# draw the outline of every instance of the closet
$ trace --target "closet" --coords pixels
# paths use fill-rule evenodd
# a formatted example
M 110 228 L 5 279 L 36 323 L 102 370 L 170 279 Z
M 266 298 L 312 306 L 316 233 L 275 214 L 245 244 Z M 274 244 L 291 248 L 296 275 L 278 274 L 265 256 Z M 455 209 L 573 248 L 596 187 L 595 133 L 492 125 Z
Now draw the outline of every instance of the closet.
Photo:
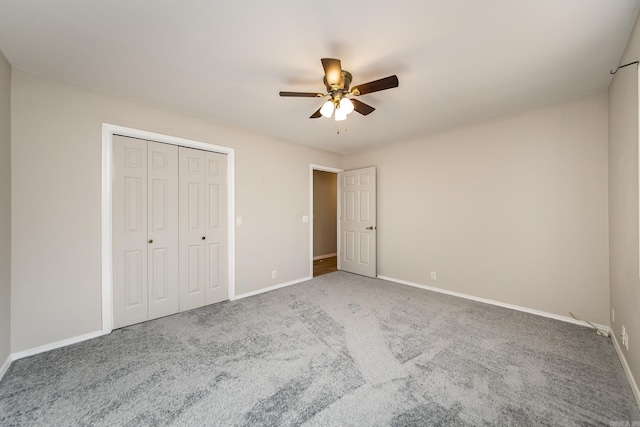
M 227 272 L 227 156 L 223 154 L 115 135 L 113 139 L 112 215 L 113 219 L 113 302 L 114 329 L 218 302 L 228 299 Z

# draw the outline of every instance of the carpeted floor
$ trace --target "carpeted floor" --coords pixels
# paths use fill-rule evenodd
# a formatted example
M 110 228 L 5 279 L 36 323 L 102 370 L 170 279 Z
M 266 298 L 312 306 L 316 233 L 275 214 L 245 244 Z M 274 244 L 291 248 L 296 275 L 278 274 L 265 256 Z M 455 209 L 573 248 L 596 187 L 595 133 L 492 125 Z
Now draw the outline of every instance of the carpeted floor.
M 14 362 L 0 384 L 0 425 L 123 425 L 352 426 L 438 426 L 632 425 L 640 420 L 640 413 L 611 342 L 588 328 L 378 280 L 337 272 L 317 277 L 311 281 L 242 300 L 218 304 L 117 330 L 106 336 Z

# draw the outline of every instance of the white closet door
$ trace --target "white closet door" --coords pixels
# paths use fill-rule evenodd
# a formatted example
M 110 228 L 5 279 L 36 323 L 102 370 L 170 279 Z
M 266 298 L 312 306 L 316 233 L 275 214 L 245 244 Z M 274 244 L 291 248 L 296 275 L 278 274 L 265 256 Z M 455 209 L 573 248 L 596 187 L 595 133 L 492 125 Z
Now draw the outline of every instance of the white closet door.
M 113 212 L 113 276 L 114 289 L 113 296 L 114 328 L 118 328 L 148 320 L 147 268 L 147 142 L 139 139 L 113 136 Z
M 206 248 L 205 244 L 206 236 L 205 181 L 205 151 L 179 147 L 179 258 L 180 292 L 179 307 L 181 311 L 203 306 L 206 301 L 205 283 L 206 273 Z
M 207 261 L 206 268 L 206 304 L 210 304 L 223 301 L 228 299 L 227 248 L 228 243 L 227 222 L 227 156 L 219 153 L 205 152 L 206 168 L 206 205 L 207 209 L 206 236 L 206 257 Z
M 148 141 L 148 214 L 148 304 L 149 320 L 176 313 L 179 311 L 178 275 L 178 146 L 164 144 Z
M 227 155 L 119 136 L 113 136 L 113 197 L 114 329 L 228 299 L 228 276 Z

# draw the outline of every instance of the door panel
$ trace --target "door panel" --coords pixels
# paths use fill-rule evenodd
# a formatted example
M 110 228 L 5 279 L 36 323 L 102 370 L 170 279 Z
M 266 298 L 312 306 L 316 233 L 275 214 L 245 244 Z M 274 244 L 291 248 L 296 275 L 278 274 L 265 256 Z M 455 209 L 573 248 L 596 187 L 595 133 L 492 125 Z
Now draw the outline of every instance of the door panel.
M 170 296 L 169 287 L 170 287 L 168 270 L 169 268 L 169 250 L 166 248 L 156 248 L 151 249 L 150 266 L 149 288 L 150 296 L 149 295 L 151 305 L 169 300 Z M 177 301 L 177 294 L 174 299 Z
M 199 230 L 201 226 L 201 218 L 202 214 L 200 204 L 201 206 L 201 195 L 203 190 L 203 186 L 201 182 L 188 182 L 187 199 L 187 207 L 186 205 L 187 213 L 187 226 L 188 230 Z M 190 176 L 192 180 L 195 175 L 192 174 Z
M 359 208 L 360 218 L 360 222 L 369 222 L 371 213 L 370 210 L 370 191 L 364 190 L 359 192 L 360 197 L 359 200 L 360 204 Z
M 354 191 L 344 190 L 344 198 L 343 202 L 344 210 L 344 220 L 351 222 L 355 221 L 355 200 L 356 195 Z
M 341 208 L 340 222 L 342 238 L 342 246 L 340 250 L 340 269 L 346 271 L 376 278 L 376 242 L 377 238 L 376 221 L 376 167 L 372 167 L 357 170 L 347 171 L 340 174 Z
M 198 298 L 203 294 L 202 290 L 204 270 L 201 260 L 203 252 L 202 244 L 188 246 L 188 264 L 187 268 L 188 274 L 188 296 L 194 296 L 198 301 L 202 298 Z
M 219 153 L 206 152 L 205 156 L 206 164 L 206 202 L 207 206 L 206 251 L 207 264 L 206 305 L 228 299 L 227 249 L 228 245 L 227 194 L 227 156 Z
M 367 265 L 371 263 L 369 248 L 370 246 L 370 239 L 371 233 L 359 233 L 360 240 L 359 245 L 360 253 L 359 262 L 362 264 Z
M 180 292 L 179 307 L 180 311 L 188 310 L 205 305 L 206 298 L 205 283 L 206 276 L 205 249 L 206 230 L 205 211 L 205 152 L 179 146 L 179 247 L 179 256 Z
M 146 222 L 142 219 L 145 214 L 143 203 L 144 203 L 143 196 L 146 190 L 143 178 L 135 176 L 124 176 L 124 219 L 125 225 L 124 229 L 126 233 L 144 233 L 145 231 L 143 226 Z
M 124 285 L 125 289 L 124 294 L 124 309 L 134 309 L 143 305 L 144 301 L 144 290 L 147 284 L 143 282 L 144 275 L 143 272 L 143 251 L 139 250 L 132 250 L 128 251 L 125 251 L 125 264 Z
M 150 208 L 150 228 L 149 230 L 152 235 L 155 232 L 166 231 L 169 224 L 168 213 L 169 205 L 168 199 L 169 197 L 169 181 L 166 179 L 151 179 Z
M 113 136 L 113 200 L 112 204 L 113 232 L 113 302 L 114 328 L 118 328 L 148 320 L 147 254 L 147 141 L 119 136 Z
M 178 155 L 178 146 L 164 144 L 148 141 L 148 157 L 149 161 L 148 180 L 149 192 L 147 201 L 149 209 L 148 232 L 149 250 L 148 265 L 149 319 L 156 318 L 177 313 L 179 308 L 178 285 Z
M 343 260 L 351 262 L 355 261 L 355 232 L 347 230 L 343 232 L 344 240 L 342 254 L 343 252 Z
M 219 288 L 222 284 L 220 280 L 221 276 L 220 271 L 221 266 L 220 253 L 220 244 L 214 243 L 207 245 L 208 267 L 208 290 L 213 289 Z
M 208 213 L 208 229 L 219 229 L 220 217 L 219 206 L 221 202 L 220 193 L 220 184 L 211 184 L 207 183 Z

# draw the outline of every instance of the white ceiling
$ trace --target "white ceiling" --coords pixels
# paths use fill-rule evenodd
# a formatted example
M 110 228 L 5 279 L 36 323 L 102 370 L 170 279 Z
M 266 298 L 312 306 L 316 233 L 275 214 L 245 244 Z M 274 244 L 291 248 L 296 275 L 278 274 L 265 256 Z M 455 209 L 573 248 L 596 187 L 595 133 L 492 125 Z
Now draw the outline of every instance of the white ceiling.
M 605 90 L 611 80 L 609 70 L 617 65 L 640 7 L 640 0 L 347 0 L 339 1 L 321 0 L 135 0 L 1 0 L 0 5 L 0 48 L 14 67 L 107 92 L 143 100 L 282 139 L 342 153 L 357 151 L 422 135 L 509 112 L 549 104 Z M 315 98 L 279 98 L 278 91 L 324 92 L 321 57 L 337 57 L 353 76 L 353 85 L 396 74 L 401 82 L 398 88 L 359 97 L 377 110 L 366 118 L 354 112 L 339 126 L 334 120 L 308 118 L 323 102 Z

